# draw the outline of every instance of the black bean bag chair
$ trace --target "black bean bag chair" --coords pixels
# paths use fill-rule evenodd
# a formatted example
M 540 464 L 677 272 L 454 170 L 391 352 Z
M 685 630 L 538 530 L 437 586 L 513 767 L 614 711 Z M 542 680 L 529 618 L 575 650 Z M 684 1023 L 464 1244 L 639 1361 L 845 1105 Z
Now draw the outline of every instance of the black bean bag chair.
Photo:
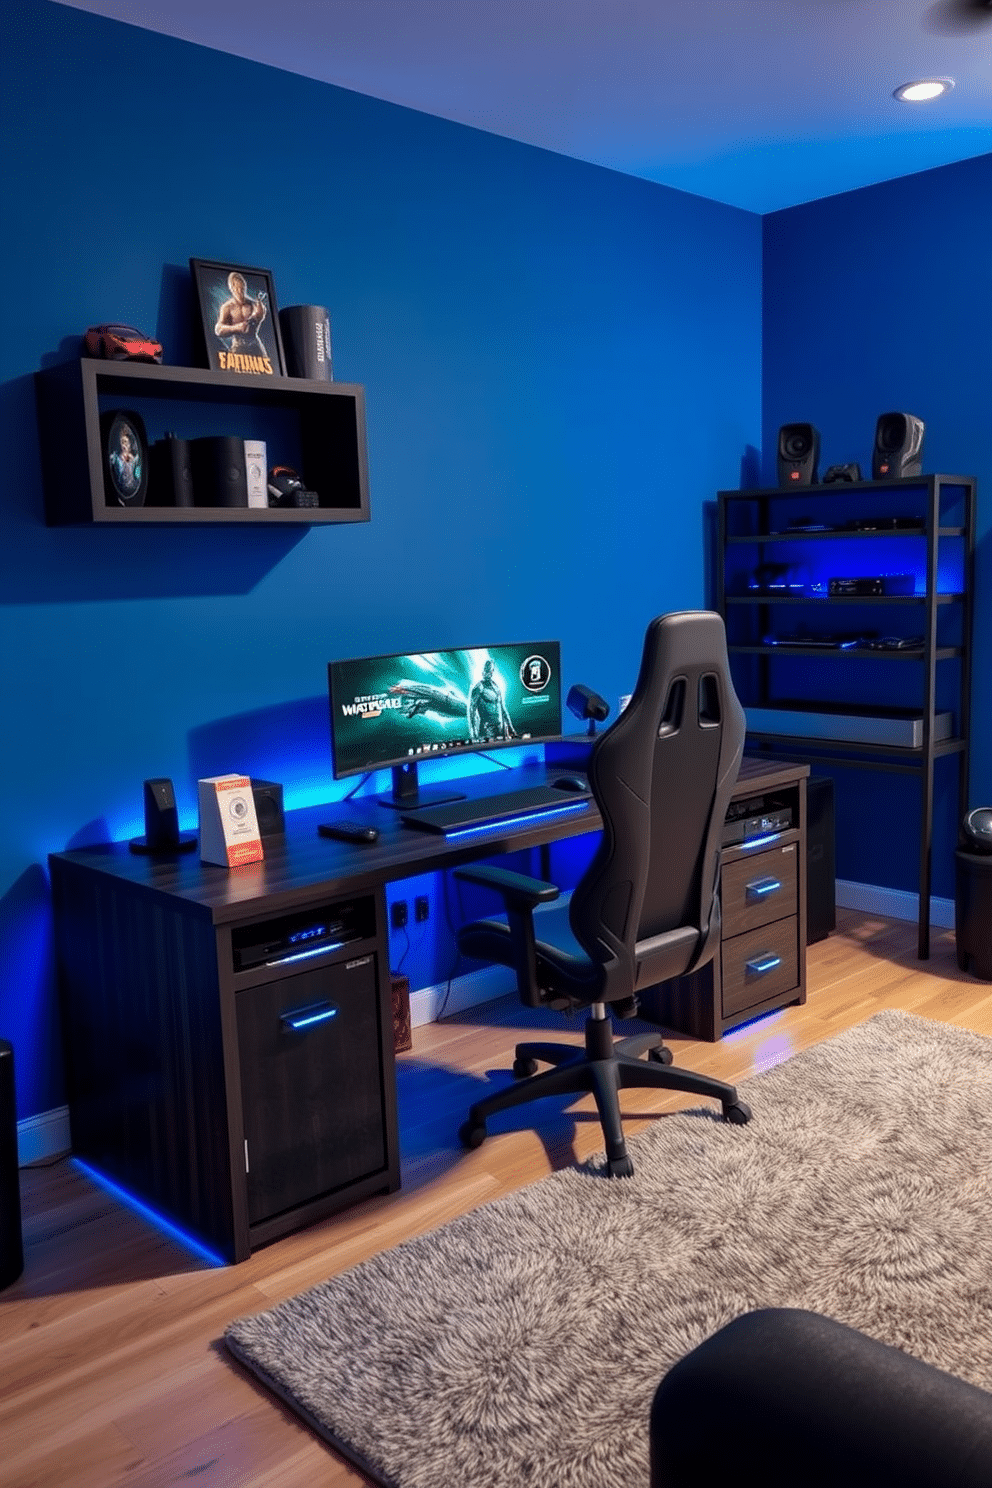
M 828 1318 L 801 1310 L 769 1309 L 745 1314 L 718 1331 L 675 1365 L 657 1388 L 651 1415 L 651 1488 L 706 1488 L 750 1479 L 766 1488 L 988 1488 L 992 1485 L 992 1394 Z M 976 1328 L 988 1322 L 976 1317 Z

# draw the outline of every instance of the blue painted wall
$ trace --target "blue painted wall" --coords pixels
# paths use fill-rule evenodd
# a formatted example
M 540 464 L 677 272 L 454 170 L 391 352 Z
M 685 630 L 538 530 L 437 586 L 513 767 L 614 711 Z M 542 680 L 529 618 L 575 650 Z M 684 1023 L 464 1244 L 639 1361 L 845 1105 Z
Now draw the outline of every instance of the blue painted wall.
M 988 683 L 992 667 L 992 555 L 988 494 L 992 489 L 992 296 L 988 263 L 992 224 L 992 154 L 764 217 L 764 317 L 763 480 L 774 485 L 777 430 L 784 422 L 810 421 L 822 432 L 821 472 L 830 464 L 857 461 L 868 478 L 877 416 L 888 409 L 915 413 L 925 421 L 924 470 L 978 477 L 978 501 L 970 804 L 992 802 L 992 719 Z M 846 879 L 910 890 L 917 887 L 919 783 L 873 771 L 837 772 L 838 874 Z M 934 891 L 952 897 L 957 814 L 956 763 L 938 762 L 935 797 Z
M 658 611 L 703 603 L 706 506 L 717 489 L 739 483 L 742 458 L 760 434 L 761 224 L 758 217 L 53 4 L 23 0 L 6 17 L 0 80 L 3 330 L 0 346 L 0 430 L 7 459 L 0 489 L 0 647 L 2 651 L 4 826 L 0 848 L 0 1035 L 13 1039 L 22 1118 L 65 1100 L 52 977 L 46 859 L 52 849 L 140 830 L 141 780 L 172 776 L 189 823 L 197 777 L 234 768 L 285 781 L 289 806 L 343 792 L 330 778 L 324 694 L 326 662 L 334 656 L 553 635 L 562 640 L 566 685 L 585 680 L 613 701 L 632 684 L 645 622 Z M 87 325 L 118 318 L 157 333 L 173 363 L 190 359 L 189 255 L 272 267 L 280 304 L 317 300 L 331 307 L 335 375 L 367 387 L 372 523 L 293 536 L 269 530 L 55 530 L 44 527 L 31 373 L 74 352 Z M 415 944 L 404 965 L 418 986 L 446 975 L 450 947 L 435 935 Z

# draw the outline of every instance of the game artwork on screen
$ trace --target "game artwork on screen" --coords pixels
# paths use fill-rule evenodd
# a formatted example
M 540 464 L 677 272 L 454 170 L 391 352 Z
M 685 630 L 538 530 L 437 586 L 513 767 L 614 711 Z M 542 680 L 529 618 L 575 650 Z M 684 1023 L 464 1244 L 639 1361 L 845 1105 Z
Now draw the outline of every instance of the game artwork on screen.
M 382 764 L 503 744 L 558 736 L 561 728 L 560 682 L 557 643 L 531 643 L 391 656 L 334 663 L 331 668 L 335 773 L 348 774 Z

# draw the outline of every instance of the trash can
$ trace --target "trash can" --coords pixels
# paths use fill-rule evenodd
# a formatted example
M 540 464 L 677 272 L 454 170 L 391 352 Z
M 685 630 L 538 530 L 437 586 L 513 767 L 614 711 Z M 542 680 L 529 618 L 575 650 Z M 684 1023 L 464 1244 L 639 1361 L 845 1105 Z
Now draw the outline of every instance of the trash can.
M 957 963 L 962 972 L 970 970 L 979 979 L 992 981 L 992 854 L 972 852 L 960 847 L 956 852 L 956 879 L 955 920 Z
M 0 1039 L 0 1289 L 9 1285 L 19 1277 L 23 1269 L 23 1249 L 21 1220 L 13 1056 L 12 1046 L 8 1041 Z

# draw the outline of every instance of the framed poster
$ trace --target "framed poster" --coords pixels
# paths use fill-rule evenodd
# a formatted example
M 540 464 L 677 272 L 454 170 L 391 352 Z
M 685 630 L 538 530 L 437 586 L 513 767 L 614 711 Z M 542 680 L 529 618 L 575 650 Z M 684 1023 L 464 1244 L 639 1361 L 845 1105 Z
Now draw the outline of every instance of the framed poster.
M 285 375 L 285 363 L 272 274 L 269 270 L 191 258 L 190 266 L 196 288 L 208 364 L 213 369 L 268 377 Z

